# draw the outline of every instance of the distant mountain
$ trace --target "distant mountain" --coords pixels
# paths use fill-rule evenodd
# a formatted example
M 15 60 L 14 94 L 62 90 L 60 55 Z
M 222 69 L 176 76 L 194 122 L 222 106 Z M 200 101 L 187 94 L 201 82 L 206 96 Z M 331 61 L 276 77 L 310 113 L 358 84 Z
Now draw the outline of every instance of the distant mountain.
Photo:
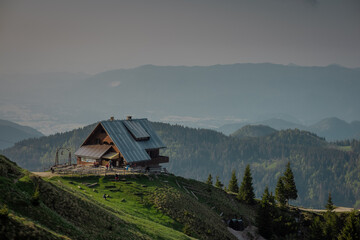
M 247 122 L 242 122 L 244 123 L 238 123 L 226 124 L 218 128 L 214 129 L 215 130 L 222 133 L 226 135 L 228 135 L 232 134 L 243 127 L 249 124 L 251 124 Z
M 240 123 L 226 124 L 220 127 L 215 129 L 215 130 L 223 133 L 227 135 L 233 134 L 236 131 L 247 125 L 263 125 L 268 126 L 277 130 L 295 129 L 296 128 L 301 130 L 305 130 L 308 128 L 307 127 L 300 124 L 276 118 L 267 119 L 267 120 L 252 122 L 244 122 Z
M 360 102 L 360 97 L 358 93 L 360 89 L 360 73 L 355 70 L 337 66 L 315 67 L 289 66 L 266 63 L 262 64 L 242 64 L 186 67 L 182 66 L 159 66 L 147 65 L 132 69 L 123 69 L 104 72 L 93 76 L 87 80 L 78 93 L 85 96 L 91 100 L 93 96 L 102 92 L 108 92 L 95 103 L 103 107 L 110 98 L 115 102 L 127 103 L 120 106 L 127 111 L 140 111 L 145 112 L 149 110 L 160 115 L 192 116 L 197 119 L 205 119 L 218 116 L 232 116 L 236 118 L 255 119 L 256 116 L 279 112 L 299 118 L 310 116 L 312 120 L 325 115 L 336 116 L 347 112 L 346 119 L 360 119 L 360 106 L 355 102 Z
M 282 119 L 272 118 L 273 119 L 263 120 L 265 121 L 260 121 L 259 124 L 261 124 L 269 126 L 277 130 L 294 129 L 306 130 L 307 129 L 306 126 L 304 126 L 300 124 L 288 121 Z
M 360 121 L 354 121 L 350 123 L 347 122 L 338 118 L 333 117 L 324 119 L 312 125 L 307 126 L 292 122 L 281 119 L 274 118 L 258 122 L 252 123 L 243 123 L 227 124 L 215 129 L 215 130 L 223 133 L 227 135 L 234 134 L 238 130 L 248 124 L 251 125 L 264 125 L 268 126 L 277 130 L 296 129 L 304 130 L 312 132 L 321 137 L 325 138 L 329 141 L 333 141 L 350 139 L 360 139 Z
M 275 129 L 265 125 L 246 125 L 229 136 L 240 138 L 238 139 L 240 139 L 248 137 L 260 137 L 267 136 L 277 131 Z
M 327 118 L 322 120 L 315 124 L 308 127 L 308 130 L 315 133 L 320 136 L 324 137 L 328 140 L 331 141 L 348 139 L 359 138 L 360 134 L 360 121 L 355 121 L 351 123 L 347 123 L 347 122 L 338 118 L 332 117 L 334 118 Z
M 92 76 L 66 76 L 60 75 L 49 81 L 38 81 L 34 84 L 25 77 L 20 86 L 8 76 L 0 76 L 0 82 L 7 82 L 0 87 L 0 100 L 4 99 L 8 102 L 29 103 L 20 105 L 31 115 L 34 122 L 38 121 L 39 116 L 49 116 L 59 122 L 69 124 L 69 118 L 72 122 L 88 124 L 97 121 L 100 116 L 107 118 L 112 115 L 122 118 L 127 115 L 146 117 L 154 121 L 178 123 L 188 126 L 214 128 L 225 124 L 238 122 L 248 118 L 247 124 L 254 123 L 263 124 L 278 129 L 270 124 L 259 122 L 271 118 L 279 113 L 309 122 L 315 119 L 321 119 L 325 116 L 339 116 L 347 121 L 360 118 L 360 71 L 339 66 L 311 67 L 289 66 L 267 63 L 261 64 L 239 64 L 189 67 L 185 66 L 159 66 L 147 65 L 131 69 L 121 69 L 103 72 Z M 72 78 L 75 80 L 61 81 L 56 81 L 62 78 Z M 23 108 L 19 109 L 16 116 L 22 116 Z M 242 125 L 226 133 L 232 133 L 242 127 Z M 8 110 L 0 108 L 0 114 Z M 50 124 L 48 120 L 40 125 Z M 47 106 L 57 106 L 52 108 Z
M 23 126 L 10 121 L 0 119 L 0 149 L 4 149 L 8 147 L 12 146 L 17 142 L 26 139 L 31 138 L 35 138 L 43 136 L 43 134 L 35 129 L 27 126 Z

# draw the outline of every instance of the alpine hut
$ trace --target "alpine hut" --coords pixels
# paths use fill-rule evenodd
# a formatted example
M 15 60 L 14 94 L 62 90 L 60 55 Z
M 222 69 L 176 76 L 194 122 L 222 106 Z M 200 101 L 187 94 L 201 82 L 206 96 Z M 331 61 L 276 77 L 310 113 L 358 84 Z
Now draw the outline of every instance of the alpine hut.
M 167 148 L 153 129 L 150 122 L 146 119 L 133 119 L 129 115 L 126 120 L 116 120 L 112 117 L 108 120 L 99 122 L 91 133 L 81 145 L 79 149 L 75 153 L 78 165 L 106 165 L 110 163 L 115 167 L 121 167 L 127 165 L 146 167 L 159 167 L 159 163 L 165 163 L 169 162 L 169 157 L 159 155 L 160 149 Z

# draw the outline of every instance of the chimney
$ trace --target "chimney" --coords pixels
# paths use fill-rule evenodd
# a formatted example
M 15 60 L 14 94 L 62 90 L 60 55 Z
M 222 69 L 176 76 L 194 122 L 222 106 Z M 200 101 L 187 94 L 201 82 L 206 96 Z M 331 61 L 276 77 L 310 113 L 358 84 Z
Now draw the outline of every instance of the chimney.
M 128 121 L 132 120 L 132 116 L 127 116 L 126 120 L 130 120 Z
M 112 115 L 110 118 L 110 121 L 114 121 L 114 117 Z

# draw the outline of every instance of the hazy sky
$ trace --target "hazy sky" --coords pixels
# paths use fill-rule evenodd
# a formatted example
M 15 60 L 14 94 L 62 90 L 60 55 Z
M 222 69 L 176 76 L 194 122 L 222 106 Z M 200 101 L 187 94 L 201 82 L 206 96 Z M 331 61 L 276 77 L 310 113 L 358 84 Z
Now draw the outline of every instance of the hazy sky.
M 350 67 L 360 67 L 360 0 L 255 0 L 219 1 L 205 0 L 169 0 L 159 1 L 147 0 L 113 1 L 73 0 L 45 1 L 33 0 L 0 0 L 0 73 L 75 72 L 96 73 L 112 69 L 135 67 L 143 64 L 168 65 L 204 65 L 251 62 L 293 63 L 301 65 L 326 65 L 335 63 Z

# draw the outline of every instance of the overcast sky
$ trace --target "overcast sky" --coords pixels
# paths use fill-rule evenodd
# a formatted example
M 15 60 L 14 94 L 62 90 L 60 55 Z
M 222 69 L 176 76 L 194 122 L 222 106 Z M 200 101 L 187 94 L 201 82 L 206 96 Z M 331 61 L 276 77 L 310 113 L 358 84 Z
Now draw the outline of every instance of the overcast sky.
M 203 0 L 161 0 L 99 1 L 87 0 L 81 1 L 71 0 L 51 1 L 25 0 L 21 1 L 11 0 L 0 0 L 0 73 L 82 72 L 96 73 L 112 69 L 135 67 L 143 64 L 166 65 L 205 65 L 256 62 L 268 62 L 284 64 L 294 63 L 300 65 L 326 65 L 334 63 L 349 67 L 360 67 L 360 0 L 255 0 L 219 1 Z

